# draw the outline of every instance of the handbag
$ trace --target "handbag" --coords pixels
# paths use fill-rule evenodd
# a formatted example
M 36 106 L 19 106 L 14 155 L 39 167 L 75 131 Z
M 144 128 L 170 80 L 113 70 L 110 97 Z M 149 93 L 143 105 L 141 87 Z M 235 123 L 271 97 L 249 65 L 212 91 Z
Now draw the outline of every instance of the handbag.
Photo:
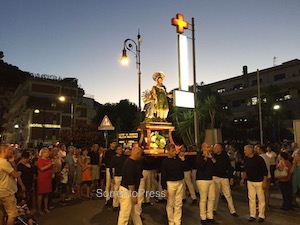
M 281 172 L 277 167 L 274 172 L 274 177 L 278 179 L 287 177 L 288 175 L 288 167 L 283 167 L 283 169 Z

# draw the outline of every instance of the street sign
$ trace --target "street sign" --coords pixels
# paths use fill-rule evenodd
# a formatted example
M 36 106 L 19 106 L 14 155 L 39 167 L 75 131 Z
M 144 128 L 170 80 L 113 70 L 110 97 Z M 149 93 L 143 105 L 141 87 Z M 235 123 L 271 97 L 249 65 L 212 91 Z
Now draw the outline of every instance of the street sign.
M 112 124 L 110 120 L 107 115 L 105 115 L 99 127 L 98 126 L 98 130 L 114 130 L 115 128 Z
M 138 138 L 139 138 L 138 132 L 129 132 L 127 133 L 119 133 L 118 136 L 118 144 L 120 144 L 125 148 L 131 148 L 133 143 L 134 143 L 138 142 Z

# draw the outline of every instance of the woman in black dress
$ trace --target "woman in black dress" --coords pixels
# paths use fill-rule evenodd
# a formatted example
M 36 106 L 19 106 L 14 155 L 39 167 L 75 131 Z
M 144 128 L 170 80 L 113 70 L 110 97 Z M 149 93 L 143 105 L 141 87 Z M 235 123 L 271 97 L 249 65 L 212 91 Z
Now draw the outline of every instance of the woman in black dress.
M 33 184 L 35 173 L 34 169 L 30 163 L 30 154 L 28 151 L 24 151 L 22 154 L 22 158 L 18 164 L 17 167 L 18 171 L 22 172 L 21 173 L 21 178 L 23 182 L 26 189 L 26 201 L 29 205 L 31 209 L 32 208 L 32 204 L 33 192 Z

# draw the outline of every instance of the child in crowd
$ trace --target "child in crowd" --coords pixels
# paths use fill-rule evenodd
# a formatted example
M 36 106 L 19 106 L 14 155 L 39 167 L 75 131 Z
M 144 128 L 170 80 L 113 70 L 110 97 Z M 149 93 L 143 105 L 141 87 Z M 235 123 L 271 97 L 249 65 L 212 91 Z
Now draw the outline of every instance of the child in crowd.
M 83 164 L 82 171 L 82 181 L 85 186 L 86 183 L 86 198 L 92 198 L 91 192 L 90 188 L 92 183 L 92 178 L 91 174 L 92 166 L 90 164 L 91 158 L 87 156 L 85 159 L 84 166 Z
M 60 175 L 61 191 L 61 197 L 60 202 L 61 200 L 60 204 L 62 205 L 66 205 L 65 200 L 67 191 L 67 187 L 69 172 L 69 166 L 67 162 L 62 162 L 62 169 Z
M 19 221 L 23 224 L 26 224 L 31 225 L 36 224 L 34 220 L 34 216 L 32 212 L 30 211 L 28 205 L 27 207 L 26 201 L 22 200 L 17 206 L 17 210 L 18 214 L 17 221 Z

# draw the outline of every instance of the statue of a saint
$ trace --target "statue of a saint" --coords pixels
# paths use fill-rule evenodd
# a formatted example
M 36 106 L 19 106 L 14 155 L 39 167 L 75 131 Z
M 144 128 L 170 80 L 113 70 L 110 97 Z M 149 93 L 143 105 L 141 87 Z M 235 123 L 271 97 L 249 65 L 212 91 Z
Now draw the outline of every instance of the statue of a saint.
M 162 121 L 160 122 L 166 121 L 166 119 L 168 115 L 169 110 L 168 99 L 166 98 L 170 97 L 169 98 L 173 95 L 168 94 L 166 90 L 166 88 L 163 84 L 163 81 L 165 76 L 163 72 L 155 72 L 152 77 L 155 82 L 156 80 L 156 85 L 152 87 L 152 90 L 151 90 L 154 101 L 155 109 L 156 113 L 156 117 L 157 121 Z

